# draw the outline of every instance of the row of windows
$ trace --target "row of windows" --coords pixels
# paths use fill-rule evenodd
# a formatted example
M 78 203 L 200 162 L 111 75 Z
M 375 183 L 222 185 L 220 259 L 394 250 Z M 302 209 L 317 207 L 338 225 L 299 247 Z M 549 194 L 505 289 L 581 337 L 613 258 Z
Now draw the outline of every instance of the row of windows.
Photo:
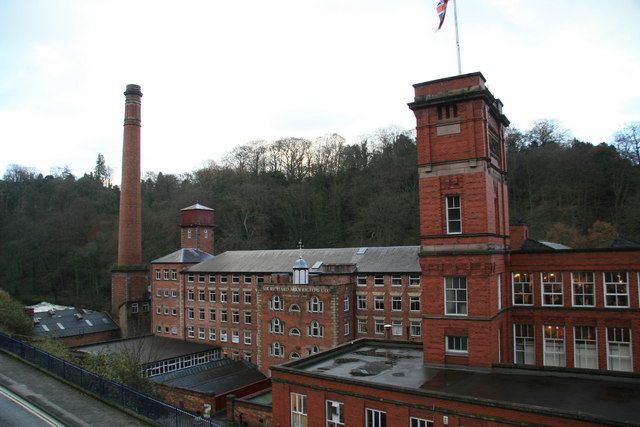
M 395 319 L 388 323 L 381 319 L 374 319 L 374 334 L 379 335 L 404 336 L 403 325 L 402 320 Z M 421 337 L 421 320 L 410 320 L 407 335 L 411 337 Z M 357 332 L 360 334 L 369 334 L 369 323 L 367 319 L 359 318 L 357 321 Z
M 201 289 L 198 292 L 198 302 L 206 302 L 208 296 L 208 302 L 216 302 L 217 298 L 217 294 L 219 294 L 219 303 L 227 303 L 229 294 L 227 289 L 216 292 L 215 290 L 209 290 L 208 293 Z M 243 290 L 242 301 L 245 304 L 252 304 L 252 292 L 249 290 Z M 231 303 L 238 304 L 240 303 L 241 299 L 239 290 L 231 290 Z M 195 301 L 195 289 L 187 289 L 187 301 Z
M 306 326 L 307 332 L 307 336 L 314 337 L 324 337 L 324 327 L 320 323 L 316 321 L 312 321 Z M 285 328 L 285 324 L 278 318 L 273 318 L 269 323 L 268 327 L 269 333 L 274 334 L 284 334 Z M 289 335 L 296 336 L 300 336 L 301 334 L 299 328 L 291 328 L 289 331 Z
M 197 327 L 198 340 L 207 340 L 212 341 L 229 342 L 229 337 L 231 343 L 240 344 L 240 330 L 231 330 L 230 337 L 227 329 L 220 329 L 218 335 L 218 330 L 215 328 L 211 328 Z M 248 331 L 243 331 L 243 343 L 246 345 L 252 345 L 252 332 L 247 330 Z M 195 338 L 196 330 L 196 326 L 189 325 L 187 328 L 187 338 Z
M 203 321 L 207 320 L 212 321 L 216 321 L 218 318 L 218 310 L 213 308 L 206 310 L 203 308 L 198 308 L 198 320 Z M 229 311 L 226 309 L 219 309 L 219 320 L 224 323 L 228 322 L 229 318 Z M 241 316 L 239 310 L 231 310 L 231 323 L 239 324 Z M 243 321 L 246 325 L 252 324 L 252 311 L 243 311 Z M 195 308 L 187 308 L 187 319 L 191 320 L 195 319 Z M 207 317 L 207 311 L 208 313 L 208 320 Z
M 362 275 L 358 275 L 356 281 L 357 286 L 365 286 L 372 283 L 374 287 L 381 287 L 388 283 L 392 286 L 401 286 L 404 284 L 414 287 L 420 287 L 420 274 L 411 274 L 408 276 L 404 276 L 399 274 L 395 274 L 388 276 L 381 274 L 377 274 L 372 276 Z M 387 277 L 387 281 L 385 281 L 385 277 Z
M 629 278 L 627 272 L 602 272 L 602 296 L 605 307 L 617 307 L 624 308 L 630 306 Z M 578 307 L 594 307 L 596 303 L 596 275 L 592 272 L 571 272 L 570 276 L 571 284 L 571 305 Z M 564 292 L 563 274 L 559 272 L 542 272 L 540 276 L 540 284 L 541 302 L 543 306 L 563 306 L 567 304 Z M 512 300 L 514 305 L 533 305 L 534 301 L 533 280 L 533 273 L 512 273 Z
M 607 327 L 605 336 L 606 344 L 607 370 L 633 372 L 631 329 L 623 327 Z M 597 331 L 595 326 L 574 326 L 573 333 L 574 366 L 577 368 L 598 369 L 598 342 Z M 557 366 L 562 367 L 566 366 L 565 328 L 561 326 L 549 325 L 544 325 L 542 333 L 543 341 L 543 364 L 547 366 Z M 535 347 L 534 326 L 527 324 L 515 324 L 514 329 L 514 363 L 521 364 L 535 364 Z
M 156 307 L 156 314 L 158 315 L 162 315 L 164 312 L 164 315 L 168 315 L 177 316 L 177 308 L 173 308 L 165 307 L 164 308 L 160 307 Z
M 308 412 L 307 396 L 299 393 L 290 393 L 290 401 L 291 427 L 305 427 L 309 425 Z M 346 408 L 344 402 L 329 400 L 325 400 L 325 421 L 327 427 L 338 427 L 345 426 L 345 420 Z M 387 427 L 386 412 L 377 409 L 365 408 L 365 427 Z M 408 427 L 433 427 L 433 421 L 427 419 L 415 417 L 409 417 L 408 422 Z
M 161 290 L 163 289 L 156 289 L 156 297 L 161 298 L 164 296 L 166 298 L 176 298 L 178 293 L 176 289 L 167 289 Z
M 202 273 L 187 273 L 187 283 L 195 283 L 197 278 L 197 283 L 203 284 L 207 283 L 216 284 L 214 283 L 227 284 L 229 276 L 228 274 Z M 240 284 L 240 279 L 241 275 L 235 273 L 231 275 L 231 284 Z M 243 275 L 243 284 L 253 284 L 253 275 Z M 264 274 L 256 274 L 255 279 L 257 284 L 261 284 L 264 283 Z
M 169 280 L 176 281 L 177 279 L 177 270 L 175 269 L 155 269 L 155 279 L 158 280 L 163 280 L 167 281 Z
M 373 295 L 373 310 L 385 310 L 385 295 Z M 403 307 L 403 296 L 391 296 L 391 311 L 402 311 Z M 368 295 L 356 295 L 356 308 L 359 310 L 368 310 Z M 420 300 L 420 296 L 409 296 L 409 309 L 412 311 L 420 311 L 421 307 Z
M 140 305 L 137 303 L 132 303 L 131 306 L 131 311 L 134 315 L 140 312 L 140 310 L 144 313 L 149 311 L 149 303 L 145 302 Z
M 203 237 L 204 239 L 208 239 L 209 235 L 209 231 L 206 227 L 202 229 L 203 233 Z M 193 231 L 196 231 L 197 233 L 197 230 L 192 230 L 191 228 L 187 228 L 187 238 L 190 239 L 192 238 Z
M 220 358 L 220 349 L 216 349 L 200 353 L 189 355 L 165 360 L 148 364 L 143 367 L 142 371 L 144 377 L 150 377 L 191 367 L 201 365 Z
M 312 296 L 306 304 L 306 308 L 308 312 L 316 313 L 320 313 L 324 312 L 324 302 L 320 298 L 316 296 Z M 268 302 L 268 309 L 275 311 L 284 311 L 285 307 L 285 303 L 283 299 L 278 295 L 274 295 Z M 301 312 L 299 304 L 292 304 L 289 308 L 289 312 Z M 344 310 L 348 312 L 349 306 L 349 297 L 345 295 L 344 304 Z
M 270 344 L 268 350 L 269 356 L 274 357 L 278 357 L 283 358 L 285 355 L 285 346 L 277 341 Z M 315 345 L 308 348 L 307 351 L 309 355 L 315 354 L 321 351 L 320 347 Z M 300 353 L 296 351 L 289 354 L 289 359 L 297 359 L 301 357 Z

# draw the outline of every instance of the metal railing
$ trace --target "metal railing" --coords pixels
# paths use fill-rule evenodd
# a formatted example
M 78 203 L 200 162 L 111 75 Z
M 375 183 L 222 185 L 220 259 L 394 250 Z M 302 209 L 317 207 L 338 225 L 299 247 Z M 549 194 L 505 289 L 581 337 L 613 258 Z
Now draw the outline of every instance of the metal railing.
M 24 342 L 4 334 L 0 332 L 0 348 L 5 350 L 99 397 L 117 406 L 133 412 L 159 425 L 172 426 L 225 427 L 225 424 L 218 420 L 204 418 L 163 402 L 129 387 L 106 378 L 89 371 L 75 364 L 71 363 Z

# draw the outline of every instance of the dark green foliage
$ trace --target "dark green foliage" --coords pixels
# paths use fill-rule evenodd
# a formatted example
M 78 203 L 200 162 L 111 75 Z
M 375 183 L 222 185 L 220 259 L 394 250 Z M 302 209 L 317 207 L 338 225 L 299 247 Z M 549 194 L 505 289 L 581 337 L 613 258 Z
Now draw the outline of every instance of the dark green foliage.
M 5 290 L 0 289 L 0 330 L 5 333 L 11 335 L 15 335 L 28 336 L 32 335 L 32 319 L 25 313 L 23 305 L 17 301 L 13 300 Z
M 419 243 L 416 144 L 410 134 L 387 128 L 356 144 L 348 145 L 339 135 L 329 135 L 313 141 L 289 137 L 272 143 L 257 141 L 233 149 L 220 165 L 213 162 L 189 174 L 175 175 L 148 173 L 142 182 L 143 258 L 147 263 L 179 248 L 179 209 L 198 202 L 216 209 L 215 250 L 294 248 L 301 239 L 305 247 L 352 247 L 382 245 L 415 245 Z M 108 182 L 109 169 L 100 155 L 93 172 L 78 179 L 63 168 L 54 176 L 42 176 L 32 169 L 12 165 L 0 182 L 0 283 L 13 295 L 28 303 L 42 300 L 97 309 L 109 309 L 110 269 L 116 258 L 119 189 Z M 552 121 L 539 121 L 529 131 L 510 130 L 507 136 L 511 220 L 530 224 L 532 238 L 557 238 L 572 246 L 602 243 L 615 234 L 640 241 L 640 166 L 634 163 L 631 149 L 621 153 L 610 144 L 593 145 L 568 138 L 568 133 Z M 632 148 L 635 127 L 628 125 L 617 139 Z M 596 221 L 605 222 L 613 228 L 594 227 Z

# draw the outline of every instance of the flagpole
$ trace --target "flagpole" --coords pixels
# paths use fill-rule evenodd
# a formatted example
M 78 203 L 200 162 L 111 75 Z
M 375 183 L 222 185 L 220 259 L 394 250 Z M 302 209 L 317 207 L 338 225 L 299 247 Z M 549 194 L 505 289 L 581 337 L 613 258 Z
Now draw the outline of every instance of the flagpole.
M 461 66 L 460 51 L 460 47 L 458 31 L 458 24 L 457 13 L 456 0 L 452 0 L 454 5 L 454 11 L 455 29 L 456 41 L 457 55 L 458 75 L 461 75 Z

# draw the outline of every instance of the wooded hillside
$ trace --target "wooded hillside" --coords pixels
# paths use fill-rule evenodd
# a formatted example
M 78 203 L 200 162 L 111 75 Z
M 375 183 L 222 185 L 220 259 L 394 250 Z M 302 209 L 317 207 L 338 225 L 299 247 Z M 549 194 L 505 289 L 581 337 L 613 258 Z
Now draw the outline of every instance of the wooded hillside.
M 348 144 L 339 135 L 331 135 L 312 141 L 295 138 L 253 142 L 236 148 L 222 161 L 180 176 L 149 172 L 142 182 L 143 210 L 143 257 L 147 262 L 179 248 L 179 210 L 198 201 L 216 210 L 215 252 L 237 249 L 295 248 L 300 238 L 306 247 L 334 247 L 418 244 L 418 223 L 416 147 L 412 134 L 387 128 L 355 144 Z M 42 300 L 99 309 L 108 309 L 111 265 L 115 261 L 119 188 L 110 184 L 109 169 L 100 155 L 93 171 L 77 179 L 64 168 L 47 177 L 27 167 L 12 165 L 0 181 L 0 287 L 27 303 Z M 638 122 L 627 125 L 612 144 L 594 145 L 570 139 L 554 121 L 539 121 L 528 131 L 510 130 L 508 136 L 511 221 L 528 223 L 534 238 L 560 241 L 573 247 L 606 245 L 615 234 L 640 241 L 640 147 Z

